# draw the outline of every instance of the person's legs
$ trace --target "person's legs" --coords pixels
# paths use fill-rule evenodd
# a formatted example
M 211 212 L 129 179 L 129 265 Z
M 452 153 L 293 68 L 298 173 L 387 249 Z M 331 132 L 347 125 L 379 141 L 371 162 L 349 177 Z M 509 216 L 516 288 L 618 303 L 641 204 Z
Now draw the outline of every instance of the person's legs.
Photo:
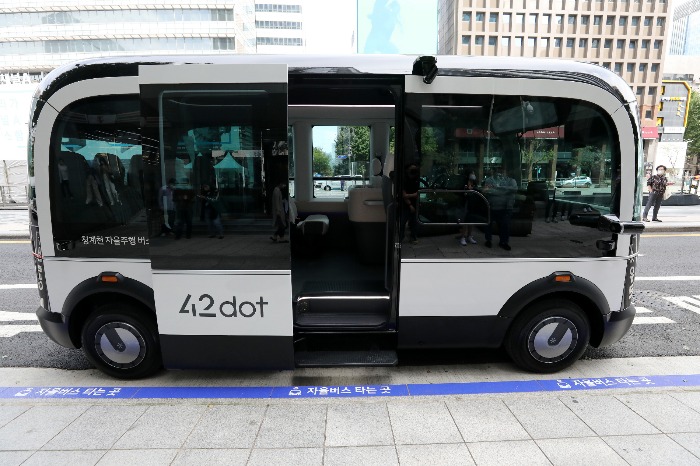
M 654 204 L 656 196 L 656 193 L 652 192 L 650 193 L 649 193 L 647 202 L 643 212 L 643 217 L 642 215 L 643 220 L 649 221 L 648 220 L 648 213 L 652 205 Z
M 660 208 L 663 199 L 663 195 L 657 194 L 656 197 L 654 204 L 653 214 L 652 216 L 652 220 L 658 220 L 658 212 Z
M 504 245 L 509 245 L 510 233 L 510 229 L 511 211 L 505 210 L 501 211 L 499 223 L 499 244 L 503 246 Z
M 217 235 L 219 238 L 223 238 L 223 226 L 220 214 L 215 220 L 214 218 L 214 223 L 215 231 Z
M 409 212 L 409 219 L 408 219 L 411 232 L 410 237 L 411 241 L 416 241 L 417 239 L 417 231 L 418 227 L 417 216 L 415 212 Z

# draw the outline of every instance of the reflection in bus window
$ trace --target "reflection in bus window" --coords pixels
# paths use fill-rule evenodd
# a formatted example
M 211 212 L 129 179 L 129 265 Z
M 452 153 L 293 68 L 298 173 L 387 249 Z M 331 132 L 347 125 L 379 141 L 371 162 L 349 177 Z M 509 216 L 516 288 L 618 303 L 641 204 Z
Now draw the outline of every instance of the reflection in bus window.
M 53 232 L 57 255 L 73 257 L 148 257 L 148 242 L 143 197 L 144 188 L 142 150 L 139 133 L 139 102 L 135 96 L 127 99 L 107 97 L 85 99 L 71 104 L 59 114 L 52 138 L 50 159 Z
M 573 257 L 600 256 L 595 241 L 606 236 L 594 229 L 571 225 L 568 218 L 581 214 L 606 214 L 619 212 L 619 150 L 613 126 L 603 111 L 588 103 L 572 99 L 520 96 L 462 95 L 422 95 L 409 97 L 412 117 L 406 119 L 409 137 L 408 162 L 415 162 L 421 170 L 420 218 L 420 235 L 436 243 L 434 248 L 421 247 L 419 257 L 442 257 L 449 241 L 454 242 L 454 228 L 465 223 L 462 206 L 468 173 L 476 174 L 475 191 L 482 194 L 486 203 L 472 209 L 480 214 L 465 222 L 478 226 L 479 243 L 490 245 L 489 239 L 500 234 L 499 244 L 506 250 L 481 248 L 469 252 L 486 257 L 505 255 L 519 257 Z M 505 179 L 513 186 L 513 192 L 504 193 Z

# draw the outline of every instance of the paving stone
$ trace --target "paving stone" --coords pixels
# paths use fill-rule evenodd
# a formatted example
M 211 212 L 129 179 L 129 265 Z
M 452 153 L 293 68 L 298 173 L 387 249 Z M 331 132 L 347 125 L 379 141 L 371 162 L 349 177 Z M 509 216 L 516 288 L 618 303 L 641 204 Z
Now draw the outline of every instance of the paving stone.
M 449 411 L 443 402 L 426 402 L 421 400 L 421 402 L 407 403 L 389 403 L 388 406 L 393 433 L 396 444 L 421 444 L 444 443 L 458 443 L 463 441 Z
M 94 406 L 90 408 L 43 447 L 42 450 L 79 450 L 110 449 L 115 443 L 145 411 L 148 407 L 142 406 Z
M 40 448 L 89 408 L 85 406 L 34 406 L 0 428 L 0 450 L 36 450 Z
M 11 405 L 0 405 L 0 427 L 4 426 L 9 422 L 13 420 L 30 408 L 25 406 Z
M 575 465 L 588 466 L 598 464 L 609 466 L 623 466 L 627 464 L 612 448 L 601 439 L 597 437 L 586 437 L 584 438 L 550 439 L 545 439 L 537 440 L 536 443 L 554 465 L 569 466 L 577 466 Z
M 653 426 L 619 400 L 613 396 L 600 396 L 583 396 L 561 397 L 561 401 L 567 406 L 592 429 L 600 436 L 609 435 L 628 435 L 661 433 Z
M 664 433 L 700 432 L 700 413 L 691 409 L 685 404 L 670 395 L 661 393 L 655 394 L 648 394 L 641 393 L 637 394 L 632 394 L 618 395 L 617 398 L 634 411 Z
M 178 453 L 178 449 L 130 449 L 126 450 L 111 450 L 106 453 L 102 459 L 98 462 L 98 466 L 117 466 L 132 465 L 167 466 L 171 464 Z
M 393 445 L 394 443 L 388 411 L 386 404 L 345 404 L 328 407 L 325 446 L 366 446 Z
M 255 443 L 255 448 L 285 448 L 308 447 L 323 447 L 326 419 L 326 405 L 270 405 L 267 411 Z
M 91 450 L 87 451 L 66 450 L 62 451 L 37 451 L 22 464 L 22 466 L 73 466 L 77 465 L 84 466 L 95 465 L 105 454 L 106 450 Z
M 257 448 L 252 450 L 247 466 L 306 466 L 323 465 L 323 448 L 304 448 L 282 449 L 259 449 Z
M 417 445 L 398 445 L 397 447 L 400 464 L 408 466 L 432 465 L 447 466 L 464 466 L 475 465 L 474 461 L 466 445 L 462 443 L 458 444 L 439 444 Z
M 700 459 L 693 455 L 666 435 L 660 434 L 654 435 L 616 436 L 603 437 L 603 440 L 607 443 L 632 466 L 638 465 L 642 466 L 655 465 L 682 465 L 687 466 L 696 465 L 700 465 Z
M 358 465 L 369 466 L 375 465 L 380 466 L 399 465 L 395 446 L 363 446 L 361 447 L 329 447 L 324 450 L 324 466 L 342 466 L 340 465 L 354 466 Z
M 531 436 L 536 439 L 543 438 L 557 438 L 574 437 L 595 436 L 594 432 L 589 428 L 558 399 L 554 398 L 532 399 L 522 399 L 505 400 L 506 404 Z
M 156 405 L 148 408 L 143 414 L 124 434 L 114 445 L 113 449 L 136 450 L 150 448 L 180 448 L 207 407 L 196 405 Z M 162 434 L 167 431 L 167 435 Z
M 233 406 L 215 406 L 206 410 L 185 443 L 185 448 L 252 448 L 261 423 L 265 414 L 265 406 L 258 406 L 231 405 Z
M 514 466 L 522 465 L 525 466 L 531 466 L 544 465 L 551 466 L 550 462 L 534 441 L 530 440 L 523 440 L 519 441 L 510 441 L 467 443 L 468 448 L 477 465 L 482 466 L 490 466 L 488 465 L 501 466 L 505 465 Z
M 471 400 L 448 401 L 447 406 L 465 442 L 495 441 L 502 440 L 527 440 L 532 439 L 502 400 L 473 399 Z
M 669 395 L 680 401 L 688 406 L 697 412 L 700 412 L 700 392 L 676 392 Z
M 668 434 L 669 437 L 678 443 L 700 459 L 700 433 L 680 433 L 678 434 Z
M 210 466 L 228 466 L 245 465 L 250 454 L 250 449 L 186 449 L 180 451 L 171 466 L 205 465 Z
M 18 466 L 31 456 L 32 451 L 0 451 L 0 465 L 7 466 Z

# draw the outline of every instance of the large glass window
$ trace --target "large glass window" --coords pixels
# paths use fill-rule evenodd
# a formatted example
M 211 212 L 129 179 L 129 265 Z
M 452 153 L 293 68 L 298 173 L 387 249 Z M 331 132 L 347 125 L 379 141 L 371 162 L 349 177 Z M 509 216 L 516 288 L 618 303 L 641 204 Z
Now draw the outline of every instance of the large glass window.
M 593 257 L 602 255 L 595 242 L 607 236 L 593 228 L 581 226 L 570 220 L 579 215 L 592 216 L 619 212 L 620 165 L 618 139 L 609 116 L 599 108 L 581 100 L 526 96 L 470 95 L 409 95 L 407 105 L 408 116 L 405 126 L 415 144 L 405 148 L 404 189 L 411 186 L 410 169 L 414 164 L 418 172 L 418 246 L 404 245 L 403 255 L 427 258 L 459 257 L 462 252 L 472 258 L 508 257 Z M 480 246 L 461 248 L 454 235 L 460 233 L 474 237 Z
M 147 220 L 144 205 L 144 185 L 142 147 L 139 132 L 139 100 L 134 97 L 104 97 L 85 99 L 72 104 L 63 110 L 57 118 L 52 137 L 49 162 L 52 221 L 56 255 L 71 257 L 93 257 L 136 258 L 148 256 Z
M 150 225 L 151 257 L 154 268 L 199 270 L 274 269 L 289 269 L 289 250 L 269 239 L 281 227 L 288 224 L 288 126 L 286 120 L 286 94 L 281 85 L 247 86 L 226 90 L 212 90 L 202 86 L 189 85 L 187 89 L 160 89 L 154 85 L 143 89 L 145 118 L 151 122 L 151 115 L 159 115 L 145 130 L 144 136 L 158 142 L 158 149 L 149 146 L 150 169 L 154 177 L 148 197 L 154 215 Z

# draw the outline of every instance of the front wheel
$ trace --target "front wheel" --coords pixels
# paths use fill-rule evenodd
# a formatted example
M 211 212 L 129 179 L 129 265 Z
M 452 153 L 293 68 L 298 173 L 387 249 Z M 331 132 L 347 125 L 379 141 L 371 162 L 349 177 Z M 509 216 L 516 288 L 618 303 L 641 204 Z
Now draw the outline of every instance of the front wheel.
M 154 373 L 160 368 L 162 364 L 155 321 L 150 311 L 123 303 L 111 303 L 100 306 L 89 317 L 83 327 L 81 335 L 82 348 L 87 357 L 96 368 L 111 376 L 122 379 L 133 379 L 145 377 Z
M 331 189 L 331 187 L 327 185 L 324 187 L 324 191 L 330 191 Z
M 590 326 L 586 315 L 578 305 L 568 300 L 552 299 L 537 303 L 526 309 L 515 319 L 506 337 L 505 348 L 517 366 L 529 371 L 543 373 L 550 373 L 559 371 L 569 366 L 579 359 L 587 347 L 590 336 Z

